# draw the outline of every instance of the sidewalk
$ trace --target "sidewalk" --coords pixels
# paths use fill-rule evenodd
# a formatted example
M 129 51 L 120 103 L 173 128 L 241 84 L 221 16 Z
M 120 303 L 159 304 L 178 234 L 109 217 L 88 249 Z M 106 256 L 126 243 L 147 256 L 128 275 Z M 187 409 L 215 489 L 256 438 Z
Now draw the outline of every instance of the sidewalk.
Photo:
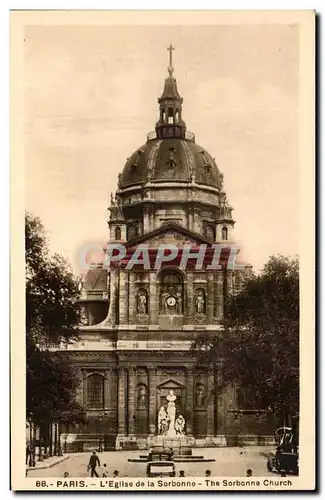
M 51 468 L 52 467 L 68 459 L 69 455 L 67 453 L 66 455 L 60 456 L 53 456 L 46 459 L 40 462 L 36 461 L 35 467 L 26 466 L 26 471 L 38 470 Z

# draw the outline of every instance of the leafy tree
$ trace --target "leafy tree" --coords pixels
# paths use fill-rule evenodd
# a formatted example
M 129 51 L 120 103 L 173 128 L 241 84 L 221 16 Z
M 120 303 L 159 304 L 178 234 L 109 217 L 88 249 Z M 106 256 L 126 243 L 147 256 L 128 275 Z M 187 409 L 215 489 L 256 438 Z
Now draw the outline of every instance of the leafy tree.
M 26 343 L 27 377 L 26 383 L 27 397 L 27 417 L 32 417 L 35 422 L 39 424 L 55 421 L 80 420 L 84 418 L 83 408 L 76 402 L 75 395 L 79 380 L 76 372 L 64 354 L 59 352 L 52 353 L 44 348 L 47 344 L 67 343 L 78 338 L 78 325 L 80 317 L 78 302 L 78 283 L 67 263 L 62 257 L 56 254 L 51 256 L 49 252 L 45 231 L 40 219 L 26 212 L 25 221 L 26 288 Z
M 252 277 L 242 291 L 229 297 L 227 302 L 223 333 L 219 336 L 202 336 L 194 343 L 193 348 L 197 353 L 199 362 L 213 369 L 218 362 L 223 385 L 232 385 L 249 393 L 253 397 L 256 408 L 270 408 L 277 414 L 281 415 L 285 422 L 289 415 L 297 415 L 299 411 L 299 265 L 297 259 L 280 256 L 272 256 L 264 267 L 260 275 Z

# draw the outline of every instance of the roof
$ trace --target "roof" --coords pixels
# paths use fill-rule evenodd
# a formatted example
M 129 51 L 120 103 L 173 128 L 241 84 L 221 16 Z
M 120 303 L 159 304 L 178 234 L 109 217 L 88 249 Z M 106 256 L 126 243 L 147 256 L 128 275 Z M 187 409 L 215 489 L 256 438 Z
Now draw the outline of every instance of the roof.
M 195 182 L 204 184 L 215 187 L 219 187 L 221 175 L 215 161 L 207 151 L 196 143 L 183 139 L 174 138 L 170 139 L 156 139 L 150 140 L 134 152 L 127 161 L 120 178 L 119 187 L 123 189 L 134 184 L 139 184 L 147 182 L 149 176 L 151 182 L 160 181 L 178 181 L 189 182 L 194 178 Z

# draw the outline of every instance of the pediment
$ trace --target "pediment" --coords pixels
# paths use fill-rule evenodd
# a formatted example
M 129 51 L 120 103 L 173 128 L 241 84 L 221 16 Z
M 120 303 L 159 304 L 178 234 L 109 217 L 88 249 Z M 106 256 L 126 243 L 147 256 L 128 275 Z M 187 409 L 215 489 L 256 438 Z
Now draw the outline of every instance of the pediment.
M 177 247 L 181 247 L 186 244 L 195 245 L 200 243 L 196 240 L 179 233 L 179 232 L 170 230 L 158 236 L 151 238 L 147 240 L 152 248 L 158 247 L 160 245 L 174 245 Z
M 194 246 L 204 243 L 209 244 L 207 240 L 199 234 L 194 233 L 186 229 L 179 225 L 174 223 L 170 223 L 162 226 L 149 233 L 143 235 L 129 242 L 130 246 L 141 243 L 141 244 L 145 243 L 149 245 L 153 248 L 158 247 L 161 245 L 174 245 L 177 247 L 181 247 L 187 244 Z
M 159 389 L 167 389 L 171 390 L 176 389 L 183 389 L 184 387 L 184 385 L 172 379 L 170 379 L 166 381 L 159 385 L 158 386 Z

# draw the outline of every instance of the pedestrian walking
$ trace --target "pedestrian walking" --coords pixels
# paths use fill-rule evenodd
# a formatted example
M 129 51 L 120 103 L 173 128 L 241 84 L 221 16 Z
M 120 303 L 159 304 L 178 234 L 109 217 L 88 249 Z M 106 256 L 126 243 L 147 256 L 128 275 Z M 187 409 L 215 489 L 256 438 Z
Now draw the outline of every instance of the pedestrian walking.
M 184 470 L 180 470 L 179 475 L 179 477 L 185 477 L 185 471 Z
M 31 465 L 32 452 L 32 448 L 30 444 L 27 444 L 26 449 L 26 466 L 28 463 L 28 459 L 29 461 L 29 465 Z
M 113 477 L 118 477 L 119 475 L 119 471 L 118 470 L 114 470 L 113 475 Z
M 65 478 L 69 477 L 69 472 L 64 472 L 64 478 Z
M 98 472 L 97 474 L 96 468 L 97 466 L 100 467 L 100 461 L 95 451 L 94 451 L 90 458 L 88 466 L 88 470 L 91 470 L 91 477 L 99 477 Z
M 246 477 L 252 477 L 253 473 L 252 469 L 247 469 L 246 473 Z
M 102 477 L 109 477 L 109 475 L 107 465 L 106 463 L 103 464 Z
M 205 473 L 205 477 L 211 477 L 211 470 L 206 470 Z

